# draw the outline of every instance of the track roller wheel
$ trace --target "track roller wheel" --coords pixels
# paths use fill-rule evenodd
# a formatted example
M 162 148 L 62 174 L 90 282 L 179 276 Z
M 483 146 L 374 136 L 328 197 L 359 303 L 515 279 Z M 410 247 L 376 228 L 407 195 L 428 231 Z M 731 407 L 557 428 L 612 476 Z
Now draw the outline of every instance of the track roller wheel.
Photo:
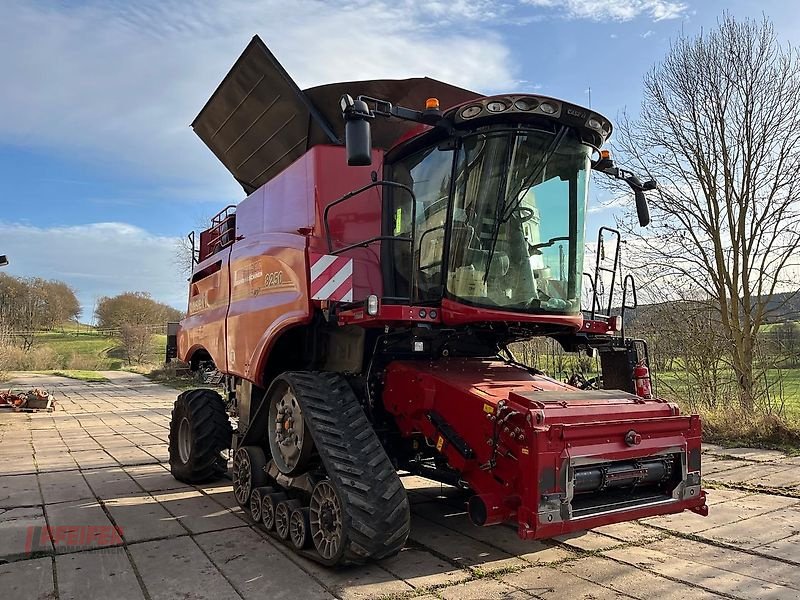
M 293 511 L 302 507 L 302 503 L 298 500 L 294 499 L 280 502 L 275 509 L 275 529 L 279 537 L 284 540 L 288 540 L 290 535 L 290 516 Z
M 289 527 L 289 534 L 290 540 L 294 548 L 299 551 L 304 549 L 310 545 L 311 541 L 309 514 L 309 508 L 305 507 L 293 510 L 290 516 Z
M 264 468 L 267 462 L 264 451 L 258 446 L 244 446 L 238 448 L 234 456 L 233 467 L 233 491 L 239 505 L 246 511 L 250 511 L 250 497 L 253 489 L 264 486 L 268 481 L 267 475 Z
M 251 517 L 256 523 L 260 523 L 262 519 L 262 507 L 263 497 L 268 494 L 274 493 L 276 490 L 272 487 L 267 486 L 265 487 L 258 487 L 253 490 L 250 497 L 250 513 Z
M 188 483 L 198 483 L 216 480 L 223 476 L 227 470 L 227 449 L 231 447 L 232 431 L 223 399 L 217 392 L 207 389 L 193 389 L 180 393 L 173 406 L 169 435 L 169 460 L 171 473 L 177 480 Z
M 275 528 L 276 520 L 276 511 L 278 504 L 287 499 L 286 493 L 278 492 L 277 493 L 267 494 L 263 496 L 262 503 L 261 520 L 267 531 L 271 531 Z
M 276 377 L 266 396 L 276 403 L 276 398 L 290 398 L 294 400 L 292 415 L 297 416 L 294 405 L 298 408 L 316 451 L 308 463 L 319 457 L 327 477 L 313 487 L 309 509 L 309 529 L 313 543 L 318 552 L 318 561 L 329 566 L 346 563 L 362 563 L 368 560 L 378 560 L 395 555 L 403 548 L 410 529 L 410 511 L 408 499 L 402 483 L 351 387 L 342 375 L 324 372 L 288 372 Z M 279 469 L 275 445 L 271 442 L 272 457 Z M 301 457 L 306 449 L 304 436 Z M 298 465 L 304 460 L 298 457 Z

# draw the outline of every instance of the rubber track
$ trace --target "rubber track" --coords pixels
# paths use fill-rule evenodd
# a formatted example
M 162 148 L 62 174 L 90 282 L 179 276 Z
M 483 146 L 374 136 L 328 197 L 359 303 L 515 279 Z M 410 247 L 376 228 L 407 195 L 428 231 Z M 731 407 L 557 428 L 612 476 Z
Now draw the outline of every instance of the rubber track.
M 175 404 L 183 402 L 187 412 L 191 414 L 195 426 L 193 442 L 194 462 L 190 482 L 205 482 L 220 478 L 227 470 L 227 458 L 220 453 L 231 446 L 232 429 L 226 411 L 224 402 L 218 393 L 208 389 L 200 388 L 185 391 L 180 394 Z M 174 432 L 171 425 L 169 435 L 169 448 L 173 448 L 173 434 L 177 436 L 177 423 Z M 174 448 L 178 446 L 176 439 Z
M 361 563 L 367 560 L 385 558 L 396 554 L 403 548 L 410 530 L 410 507 L 405 488 L 352 390 L 344 378 L 334 373 L 308 372 L 289 372 L 282 375 L 294 388 L 316 447 L 329 477 L 343 503 L 344 518 L 349 523 L 344 562 Z

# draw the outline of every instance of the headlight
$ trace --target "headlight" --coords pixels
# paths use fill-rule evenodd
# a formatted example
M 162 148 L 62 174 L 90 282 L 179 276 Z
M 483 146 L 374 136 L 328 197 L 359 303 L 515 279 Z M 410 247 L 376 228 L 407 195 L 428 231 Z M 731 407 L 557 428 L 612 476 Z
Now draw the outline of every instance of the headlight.
M 517 100 L 514 105 L 518 110 L 525 111 L 529 111 L 535 109 L 538 105 L 538 101 L 531 99 L 527 98 L 523 98 Z
M 543 102 L 539 107 L 542 112 L 549 115 L 555 114 L 557 111 L 557 107 L 551 103 L 547 102 Z
M 462 118 L 467 119 L 472 118 L 476 116 L 481 112 L 482 108 L 480 105 L 473 105 L 475 106 L 470 106 L 462 110 L 461 115 Z

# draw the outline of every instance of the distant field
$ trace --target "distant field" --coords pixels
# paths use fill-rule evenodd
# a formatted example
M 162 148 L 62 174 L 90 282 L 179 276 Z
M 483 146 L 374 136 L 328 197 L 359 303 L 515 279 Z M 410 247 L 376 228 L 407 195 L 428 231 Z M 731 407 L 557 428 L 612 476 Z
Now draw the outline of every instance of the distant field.
M 771 385 L 772 402 L 777 402 L 782 395 L 786 413 L 800 417 L 800 368 L 793 369 L 773 370 L 768 372 L 767 376 Z M 669 387 L 679 390 L 685 389 L 686 385 L 682 381 L 683 376 L 679 371 L 656 372 L 656 390 L 658 394 L 664 396 L 669 394 Z
M 53 368 L 65 368 L 99 370 L 118 370 L 127 366 L 122 349 L 118 346 L 118 341 L 113 337 L 95 332 L 84 327 L 79 331 L 68 331 L 37 334 L 35 338 L 35 347 L 46 346 L 52 348 L 57 355 L 60 363 Z M 166 335 L 153 335 L 153 341 L 147 361 L 156 364 L 163 362 L 164 349 L 166 344 Z

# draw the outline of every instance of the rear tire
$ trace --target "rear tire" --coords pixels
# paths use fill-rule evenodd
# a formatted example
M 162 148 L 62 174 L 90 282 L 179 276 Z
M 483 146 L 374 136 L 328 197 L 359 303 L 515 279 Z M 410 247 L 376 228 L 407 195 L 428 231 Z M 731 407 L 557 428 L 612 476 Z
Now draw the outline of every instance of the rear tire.
M 207 389 L 193 389 L 181 393 L 176 400 L 173 407 L 169 436 L 170 471 L 177 480 L 187 483 L 202 483 L 217 480 L 227 472 L 227 461 L 226 450 L 231 447 L 232 430 L 222 397 L 215 391 Z

